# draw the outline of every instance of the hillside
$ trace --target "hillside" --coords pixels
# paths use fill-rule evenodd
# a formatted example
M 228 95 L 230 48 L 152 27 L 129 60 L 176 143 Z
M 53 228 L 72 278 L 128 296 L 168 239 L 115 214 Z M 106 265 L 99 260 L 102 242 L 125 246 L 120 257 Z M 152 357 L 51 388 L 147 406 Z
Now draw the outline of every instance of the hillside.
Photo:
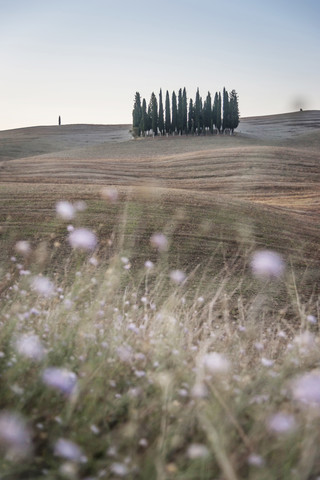
M 82 216 L 83 222 L 94 227 L 101 224 L 105 235 L 111 235 L 119 221 L 123 221 L 123 208 L 126 202 L 131 213 L 125 221 L 129 223 L 128 245 L 139 245 L 153 229 L 165 229 L 170 218 L 174 219 L 171 228 L 177 239 L 176 259 L 192 264 L 206 260 L 213 248 L 222 241 L 234 248 L 244 240 L 249 248 L 254 244 L 271 247 L 291 254 L 304 270 L 306 258 L 313 262 L 320 260 L 319 249 L 320 176 L 318 143 L 319 139 L 320 112 L 312 111 L 243 119 L 236 136 L 178 137 L 162 137 L 130 140 L 129 126 L 84 126 L 40 127 L 0 132 L 1 155 L 0 170 L 1 219 L 4 244 L 2 258 L 9 253 L 14 238 L 35 233 L 39 239 L 54 235 L 55 202 L 61 199 L 86 200 L 89 209 Z M 100 196 L 101 187 L 116 185 L 121 195 L 117 206 L 105 204 Z M 307 269 L 313 281 L 316 262 Z M 141 257 L 144 250 L 138 247 Z M 134 240 L 129 241 L 130 235 L 134 235 Z

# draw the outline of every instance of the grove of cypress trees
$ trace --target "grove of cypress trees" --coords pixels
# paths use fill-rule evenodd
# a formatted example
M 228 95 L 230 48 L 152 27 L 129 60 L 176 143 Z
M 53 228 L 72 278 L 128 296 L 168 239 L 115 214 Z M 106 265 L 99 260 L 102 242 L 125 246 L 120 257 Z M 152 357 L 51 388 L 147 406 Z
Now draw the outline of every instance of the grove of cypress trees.
M 165 134 L 164 133 L 164 113 L 163 108 L 162 93 L 162 89 L 160 89 L 159 98 L 159 109 L 158 120 L 158 124 L 161 135 Z
M 216 92 L 213 99 L 209 91 L 203 103 L 203 101 L 198 88 L 197 88 L 195 100 L 190 99 L 188 104 L 186 88 L 184 86 L 183 91 L 180 87 L 177 98 L 175 91 L 172 92 L 171 105 L 169 91 L 166 91 L 165 106 L 165 112 L 163 102 L 162 89 L 160 89 L 159 96 L 159 102 L 153 91 L 147 110 L 146 100 L 143 98 L 141 105 L 140 93 L 136 91 L 134 102 L 133 113 L 133 135 L 136 136 L 144 135 L 152 130 L 155 136 L 160 131 L 161 135 L 172 133 L 186 134 L 191 133 L 202 134 L 213 133 L 214 125 L 218 131 L 227 129 L 231 129 L 233 134 L 234 129 L 238 127 L 240 118 L 238 102 L 238 95 L 234 89 L 230 93 L 223 87 L 223 94 Z
M 172 97 L 172 132 L 175 133 L 177 129 L 178 115 L 177 104 L 177 100 L 175 92 L 173 90 Z
M 170 102 L 169 93 L 167 89 L 166 93 L 165 110 L 165 130 L 167 134 L 171 133 L 171 117 L 170 106 Z

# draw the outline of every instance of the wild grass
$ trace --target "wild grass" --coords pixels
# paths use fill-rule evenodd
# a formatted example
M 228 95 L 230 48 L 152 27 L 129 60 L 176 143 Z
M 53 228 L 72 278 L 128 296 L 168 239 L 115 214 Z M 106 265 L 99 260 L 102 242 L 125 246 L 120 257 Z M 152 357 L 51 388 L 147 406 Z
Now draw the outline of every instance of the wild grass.
M 167 248 L 154 240 L 155 253 L 145 264 L 131 262 L 134 252 L 125 248 L 122 238 L 112 249 L 87 252 L 71 251 L 60 274 L 42 261 L 40 245 L 33 244 L 31 250 L 19 248 L 10 261 L 12 266 L 3 274 L 0 325 L 1 392 L 0 397 L 0 479 L 98 479 L 102 478 L 211 480 L 255 479 L 312 479 L 320 475 L 319 409 L 320 399 L 319 298 L 312 292 L 308 298 L 300 292 L 299 277 L 289 259 L 284 256 L 285 272 L 255 277 L 251 267 L 254 245 L 226 255 L 223 246 L 215 250 L 207 261 L 217 266 L 214 271 L 201 264 L 194 268 L 169 264 Z M 169 248 L 174 248 L 174 239 L 167 235 Z

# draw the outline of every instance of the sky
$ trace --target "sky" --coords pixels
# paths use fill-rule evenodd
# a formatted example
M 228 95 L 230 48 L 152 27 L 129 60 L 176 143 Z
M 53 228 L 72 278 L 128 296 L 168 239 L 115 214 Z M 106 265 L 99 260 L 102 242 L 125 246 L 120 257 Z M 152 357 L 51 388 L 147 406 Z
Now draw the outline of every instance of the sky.
M 38 125 L 56 125 L 60 114 L 63 123 L 122 124 L 131 123 L 134 97 L 137 90 L 148 102 L 152 92 L 179 90 L 186 86 L 188 97 L 194 98 L 198 87 L 203 98 L 210 92 L 236 89 L 238 96 L 241 117 L 273 114 L 304 109 L 320 109 L 320 0 L 310 0 L 166 0 L 154 3 L 150 0 L 0 0 L 0 130 Z

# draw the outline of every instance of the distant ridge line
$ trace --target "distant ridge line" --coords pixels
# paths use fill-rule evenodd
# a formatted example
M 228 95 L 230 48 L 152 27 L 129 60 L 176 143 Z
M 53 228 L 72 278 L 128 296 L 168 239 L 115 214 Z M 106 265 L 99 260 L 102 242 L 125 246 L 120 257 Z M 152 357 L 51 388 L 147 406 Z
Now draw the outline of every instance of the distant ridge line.
M 281 117 L 294 116 L 306 114 L 316 114 L 320 115 L 320 110 L 301 110 L 303 111 L 297 110 L 299 111 L 295 111 L 283 113 L 274 114 L 262 115 L 256 115 L 252 116 L 240 117 L 240 121 L 243 120 L 248 120 L 267 119 L 277 117 L 277 118 Z

